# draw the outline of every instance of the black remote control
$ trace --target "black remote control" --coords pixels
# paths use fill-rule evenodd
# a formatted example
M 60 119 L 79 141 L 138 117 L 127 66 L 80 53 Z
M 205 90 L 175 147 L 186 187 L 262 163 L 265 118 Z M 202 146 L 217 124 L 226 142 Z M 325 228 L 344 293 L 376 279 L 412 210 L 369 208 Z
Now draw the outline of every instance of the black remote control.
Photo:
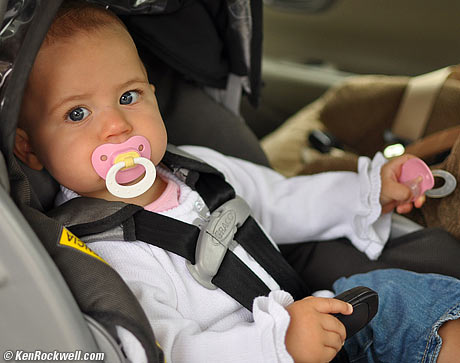
M 353 307 L 353 311 L 352 315 L 334 314 L 344 325 L 347 333 L 347 339 L 351 337 L 369 323 L 377 313 L 378 307 L 378 301 L 379 301 L 377 292 L 369 288 L 363 286 L 359 286 L 341 293 L 334 298 L 350 303 Z

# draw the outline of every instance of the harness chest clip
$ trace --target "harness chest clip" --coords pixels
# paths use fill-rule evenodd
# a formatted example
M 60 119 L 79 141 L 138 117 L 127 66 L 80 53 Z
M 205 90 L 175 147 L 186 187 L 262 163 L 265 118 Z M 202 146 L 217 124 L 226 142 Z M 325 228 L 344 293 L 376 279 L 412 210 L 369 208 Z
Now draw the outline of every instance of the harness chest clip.
M 195 254 L 195 262 L 194 266 L 191 262 L 186 261 L 187 268 L 196 281 L 208 289 L 215 289 L 218 287 L 211 281 L 217 273 L 225 255 L 231 243 L 234 242 L 234 237 L 238 228 L 244 223 L 250 214 L 250 208 L 244 200 L 237 196 L 223 204 L 211 214 L 209 222 L 202 228 L 198 238 Z

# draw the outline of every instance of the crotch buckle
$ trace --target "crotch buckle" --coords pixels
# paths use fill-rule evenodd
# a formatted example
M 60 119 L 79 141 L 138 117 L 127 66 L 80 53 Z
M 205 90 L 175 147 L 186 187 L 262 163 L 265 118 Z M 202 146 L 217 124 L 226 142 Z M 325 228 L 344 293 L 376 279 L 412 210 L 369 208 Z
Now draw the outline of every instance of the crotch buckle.
M 198 238 L 195 254 L 195 265 L 188 261 L 186 263 L 188 269 L 192 276 L 203 286 L 209 289 L 216 289 L 217 287 L 211 281 L 218 271 L 229 246 L 234 241 L 234 237 L 238 228 L 244 223 L 250 214 L 250 208 L 244 200 L 237 196 L 223 204 L 211 214 L 209 222 L 202 229 Z

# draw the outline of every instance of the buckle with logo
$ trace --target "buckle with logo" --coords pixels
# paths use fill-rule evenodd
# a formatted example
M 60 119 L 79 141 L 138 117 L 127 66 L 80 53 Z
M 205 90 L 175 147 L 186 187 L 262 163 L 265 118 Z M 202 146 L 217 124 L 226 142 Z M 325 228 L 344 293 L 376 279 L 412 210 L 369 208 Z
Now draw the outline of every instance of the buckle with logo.
M 237 230 L 246 220 L 250 214 L 250 208 L 244 200 L 237 196 L 223 204 L 211 214 L 209 222 L 201 230 L 197 243 L 195 255 L 195 263 L 194 265 L 188 261 L 186 262 L 188 270 L 198 283 L 209 289 L 214 289 L 218 288 L 211 281 L 218 271 L 225 255 L 230 245 L 233 241 Z

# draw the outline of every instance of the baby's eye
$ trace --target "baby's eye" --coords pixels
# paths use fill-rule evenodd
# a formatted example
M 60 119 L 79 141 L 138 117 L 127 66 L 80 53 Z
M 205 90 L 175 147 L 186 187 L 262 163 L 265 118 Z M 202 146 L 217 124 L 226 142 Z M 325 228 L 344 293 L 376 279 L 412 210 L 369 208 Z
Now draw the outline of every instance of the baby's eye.
M 124 105 L 128 105 L 134 103 L 138 100 L 140 95 L 139 91 L 133 90 L 126 92 L 120 97 L 120 104 Z
M 73 109 L 68 113 L 67 118 L 67 120 L 75 122 L 77 122 L 81 121 L 90 115 L 91 112 L 87 109 L 83 107 L 78 107 Z

